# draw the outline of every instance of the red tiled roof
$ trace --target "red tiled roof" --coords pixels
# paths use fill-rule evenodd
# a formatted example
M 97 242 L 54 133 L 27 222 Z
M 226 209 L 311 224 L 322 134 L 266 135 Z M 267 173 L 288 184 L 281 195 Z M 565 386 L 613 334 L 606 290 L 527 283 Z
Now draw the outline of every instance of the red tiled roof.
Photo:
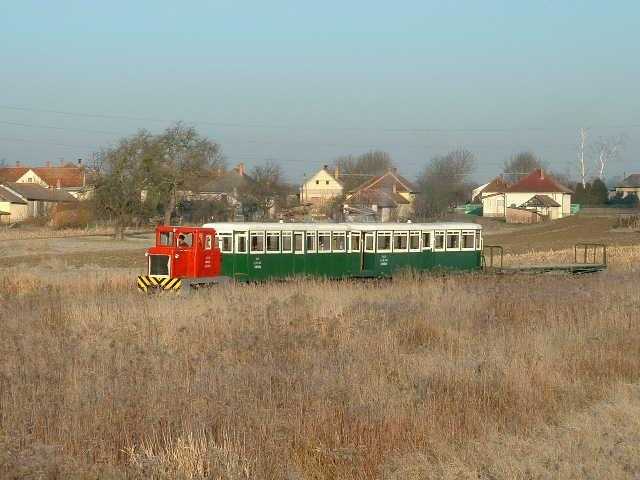
M 491 181 L 487 186 L 482 189 L 482 192 L 493 193 L 503 193 L 507 191 L 512 185 L 502 177 L 498 176 Z
M 0 167 L 0 182 L 15 182 L 27 172 L 30 169 L 26 167 Z
M 542 169 L 536 169 L 528 175 L 509 187 L 506 191 L 511 193 L 544 193 L 551 192 L 574 193 L 569 188 L 557 182 L 552 176 L 548 174 Z
M 371 189 L 380 190 L 389 190 L 393 191 L 395 185 L 395 192 L 416 192 L 417 188 L 405 178 L 391 170 L 383 174 L 367 181 L 355 189 L 354 192 Z
M 71 166 L 65 166 L 61 167 L 34 167 L 32 170 L 46 183 L 51 187 L 58 187 L 58 183 L 61 188 L 78 188 L 83 187 L 83 177 L 84 173 L 82 168 Z

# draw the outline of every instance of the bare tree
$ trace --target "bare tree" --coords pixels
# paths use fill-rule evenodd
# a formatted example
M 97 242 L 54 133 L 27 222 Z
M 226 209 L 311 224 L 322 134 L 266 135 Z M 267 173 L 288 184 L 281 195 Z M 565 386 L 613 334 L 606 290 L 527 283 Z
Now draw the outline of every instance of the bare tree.
M 278 204 L 284 205 L 289 188 L 283 179 L 282 169 L 279 164 L 272 160 L 268 160 L 262 165 L 255 166 L 250 173 L 251 180 L 246 183 L 240 194 L 240 198 L 243 205 L 243 210 L 250 215 L 258 215 L 262 217 L 268 216 L 271 209 Z
M 465 149 L 459 149 L 442 156 L 437 156 L 432 159 L 419 178 L 418 183 L 420 193 L 416 203 L 416 215 L 421 218 L 430 218 L 443 216 L 449 209 L 468 198 L 472 187 L 468 177 L 473 171 L 475 164 L 475 157 L 473 153 Z
M 586 177 L 585 154 L 585 148 L 587 136 L 587 129 L 581 127 L 580 131 L 579 162 L 581 181 L 583 189 L 586 188 Z
M 544 166 L 543 162 L 531 151 L 524 151 L 512 155 L 504 164 L 504 176 L 508 181 L 513 182 L 517 181 L 521 177 L 529 173 L 537 168 L 543 168 Z
M 620 152 L 624 145 L 625 139 L 623 135 L 607 137 L 602 137 L 597 140 L 592 147 L 592 150 L 596 159 L 596 164 L 598 171 L 598 178 L 604 181 L 605 175 L 605 170 L 608 164 L 617 160 Z
M 162 135 L 157 138 L 158 150 L 160 157 L 154 173 L 156 187 L 166 199 L 164 211 L 164 224 L 170 224 L 177 200 L 178 191 L 194 190 L 209 173 L 225 166 L 225 160 L 221 153 L 220 145 L 202 136 L 192 127 L 187 127 L 180 123 L 173 126 L 168 128 Z
M 114 238 L 119 239 L 124 238 L 124 228 L 144 216 L 149 215 L 149 205 L 146 201 L 144 192 L 151 186 L 151 179 L 149 173 L 149 167 L 155 160 L 155 139 L 151 134 L 142 130 L 138 134 L 122 139 L 117 146 L 103 151 L 98 155 L 99 159 L 95 192 L 92 201 L 96 215 L 114 222 Z
M 334 166 L 339 170 L 340 176 L 340 180 L 343 184 L 346 192 L 352 190 L 375 175 L 381 175 L 390 169 L 393 165 L 391 157 L 387 152 L 374 150 L 357 156 L 350 155 L 337 158 L 334 162 Z

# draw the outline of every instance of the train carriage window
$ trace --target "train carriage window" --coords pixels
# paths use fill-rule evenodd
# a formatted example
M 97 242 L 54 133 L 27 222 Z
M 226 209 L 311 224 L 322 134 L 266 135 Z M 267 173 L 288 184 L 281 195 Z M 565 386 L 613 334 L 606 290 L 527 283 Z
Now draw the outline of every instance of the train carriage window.
M 407 251 L 408 243 L 408 232 L 394 232 L 393 237 L 393 251 Z
M 205 250 L 211 250 L 212 248 L 212 235 L 206 235 L 205 240 Z
M 250 237 L 250 253 L 264 253 L 264 232 L 251 232 Z
M 471 250 L 475 249 L 475 233 L 472 231 L 463 231 L 462 234 L 462 249 L 469 250 Z
M 217 239 L 218 237 L 218 246 L 222 253 L 231 253 L 233 249 L 232 248 L 232 235 L 230 234 L 218 234 Z
M 460 232 L 458 231 L 447 231 L 446 237 L 447 237 L 446 249 L 449 250 L 459 250 L 460 248 Z
M 161 246 L 172 246 L 173 244 L 173 232 L 161 232 L 159 235 L 158 245 Z
M 434 245 L 433 247 L 434 251 L 443 251 L 445 248 L 445 232 L 443 231 L 436 231 L 434 235 Z
M 293 245 L 294 253 L 303 253 L 304 234 L 301 232 L 295 232 L 293 238 Z
M 266 232 L 266 247 L 267 253 L 280 253 L 280 232 Z
M 247 253 L 247 239 L 246 232 L 241 234 L 236 234 L 235 243 L 235 252 L 238 253 Z
M 360 232 L 352 232 L 350 235 L 350 251 L 353 252 L 360 252 L 361 247 L 360 246 L 360 239 L 361 235 Z
M 331 252 L 331 232 L 318 232 L 318 252 Z
M 475 234 L 476 236 L 476 243 L 475 245 L 477 250 L 482 250 L 481 233 L 481 231 L 477 229 Z
M 346 249 L 346 232 L 332 232 L 332 250 L 335 252 L 344 252 Z
M 391 236 L 392 238 L 391 232 L 377 232 L 377 252 L 391 252 Z
M 369 232 L 365 234 L 364 252 L 371 253 L 375 251 L 375 235 L 373 232 Z
M 423 250 L 430 250 L 432 247 L 431 240 L 432 236 L 431 232 L 422 232 L 422 246 Z
M 316 232 L 307 232 L 306 235 L 306 251 L 309 253 L 315 253 L 316 251 Z
M 410 231 L 409 242 L 409 247 L 410 251 L 420 251 L 420 232 L 418 231 L 412 231 L 411 233 Z
M 292 232 L 282 232 L 282 252 L 285 253 L 291 253 L 292 249 Z

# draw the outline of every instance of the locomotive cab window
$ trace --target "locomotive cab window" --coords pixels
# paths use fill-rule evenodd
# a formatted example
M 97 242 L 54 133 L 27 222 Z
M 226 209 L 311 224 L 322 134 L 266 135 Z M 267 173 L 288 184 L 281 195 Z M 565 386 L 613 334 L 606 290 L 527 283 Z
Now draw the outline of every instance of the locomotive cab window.
M 459 250 L 460 248 L 460 232 L 455 231 L 449 232 L 451 231 L 447 231 L 446 237 L 447 237 L 446 249 L 449 250 Z
M 377 252 L 391 252 L 391 232 L 377 232 Z
M 475 248 L 475 232 L 473 231 L 463 231 L 462 234 L 462 249 L 465 250 L 474 250 Z
M 396 251 L 403 251 L 403 252 L 407 251 L 408 243 L 408 232 L 394 232 L 393 237 L 393 250 Z
M 264 232 L 251 232 L 250 237 L 250 249 L 251 253 L 264 253 Z
M 172 246 L 173 244 L 173 232 L 160 232 L 158 241 L 158 245 L 161 246 Z
M 182 248 L 190 248 L 193 244 L 193 233 L 179 233 L 177 239 L 177 247 Z
M 212 248 L 212 235 L 206 235 L 205 240 L 205 250 L 211 250 Z
M 409 249 L 414 252 L 416 251 L 420 251 L 420 232 L 416 231 L 412 231 L 414 232 L 410 232 L 409 239 Z
M 318 252 L 331 252 L 331 232 L 318 232 Z
M 280 232 L 266 232 L 266 239 L 267 253 L 280 253 Z
M 445 247 L 445 232 L 443 231 L 436 231 L 434 235 L 434 245 L 433 247 L 434 251 L 444 251 Z

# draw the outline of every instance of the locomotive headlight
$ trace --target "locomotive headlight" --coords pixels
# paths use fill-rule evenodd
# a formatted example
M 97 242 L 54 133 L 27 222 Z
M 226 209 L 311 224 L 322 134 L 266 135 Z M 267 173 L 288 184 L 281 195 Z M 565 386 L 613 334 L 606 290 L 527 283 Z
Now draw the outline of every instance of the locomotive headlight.
M 174 257 L 175 259 L 179 259 L 180 257 L 180 255 L 179 254 L 175 254 Z
M 147 252 L 145 252 L 145 257 L 148 257 L 149 255 L 149 253 Z

